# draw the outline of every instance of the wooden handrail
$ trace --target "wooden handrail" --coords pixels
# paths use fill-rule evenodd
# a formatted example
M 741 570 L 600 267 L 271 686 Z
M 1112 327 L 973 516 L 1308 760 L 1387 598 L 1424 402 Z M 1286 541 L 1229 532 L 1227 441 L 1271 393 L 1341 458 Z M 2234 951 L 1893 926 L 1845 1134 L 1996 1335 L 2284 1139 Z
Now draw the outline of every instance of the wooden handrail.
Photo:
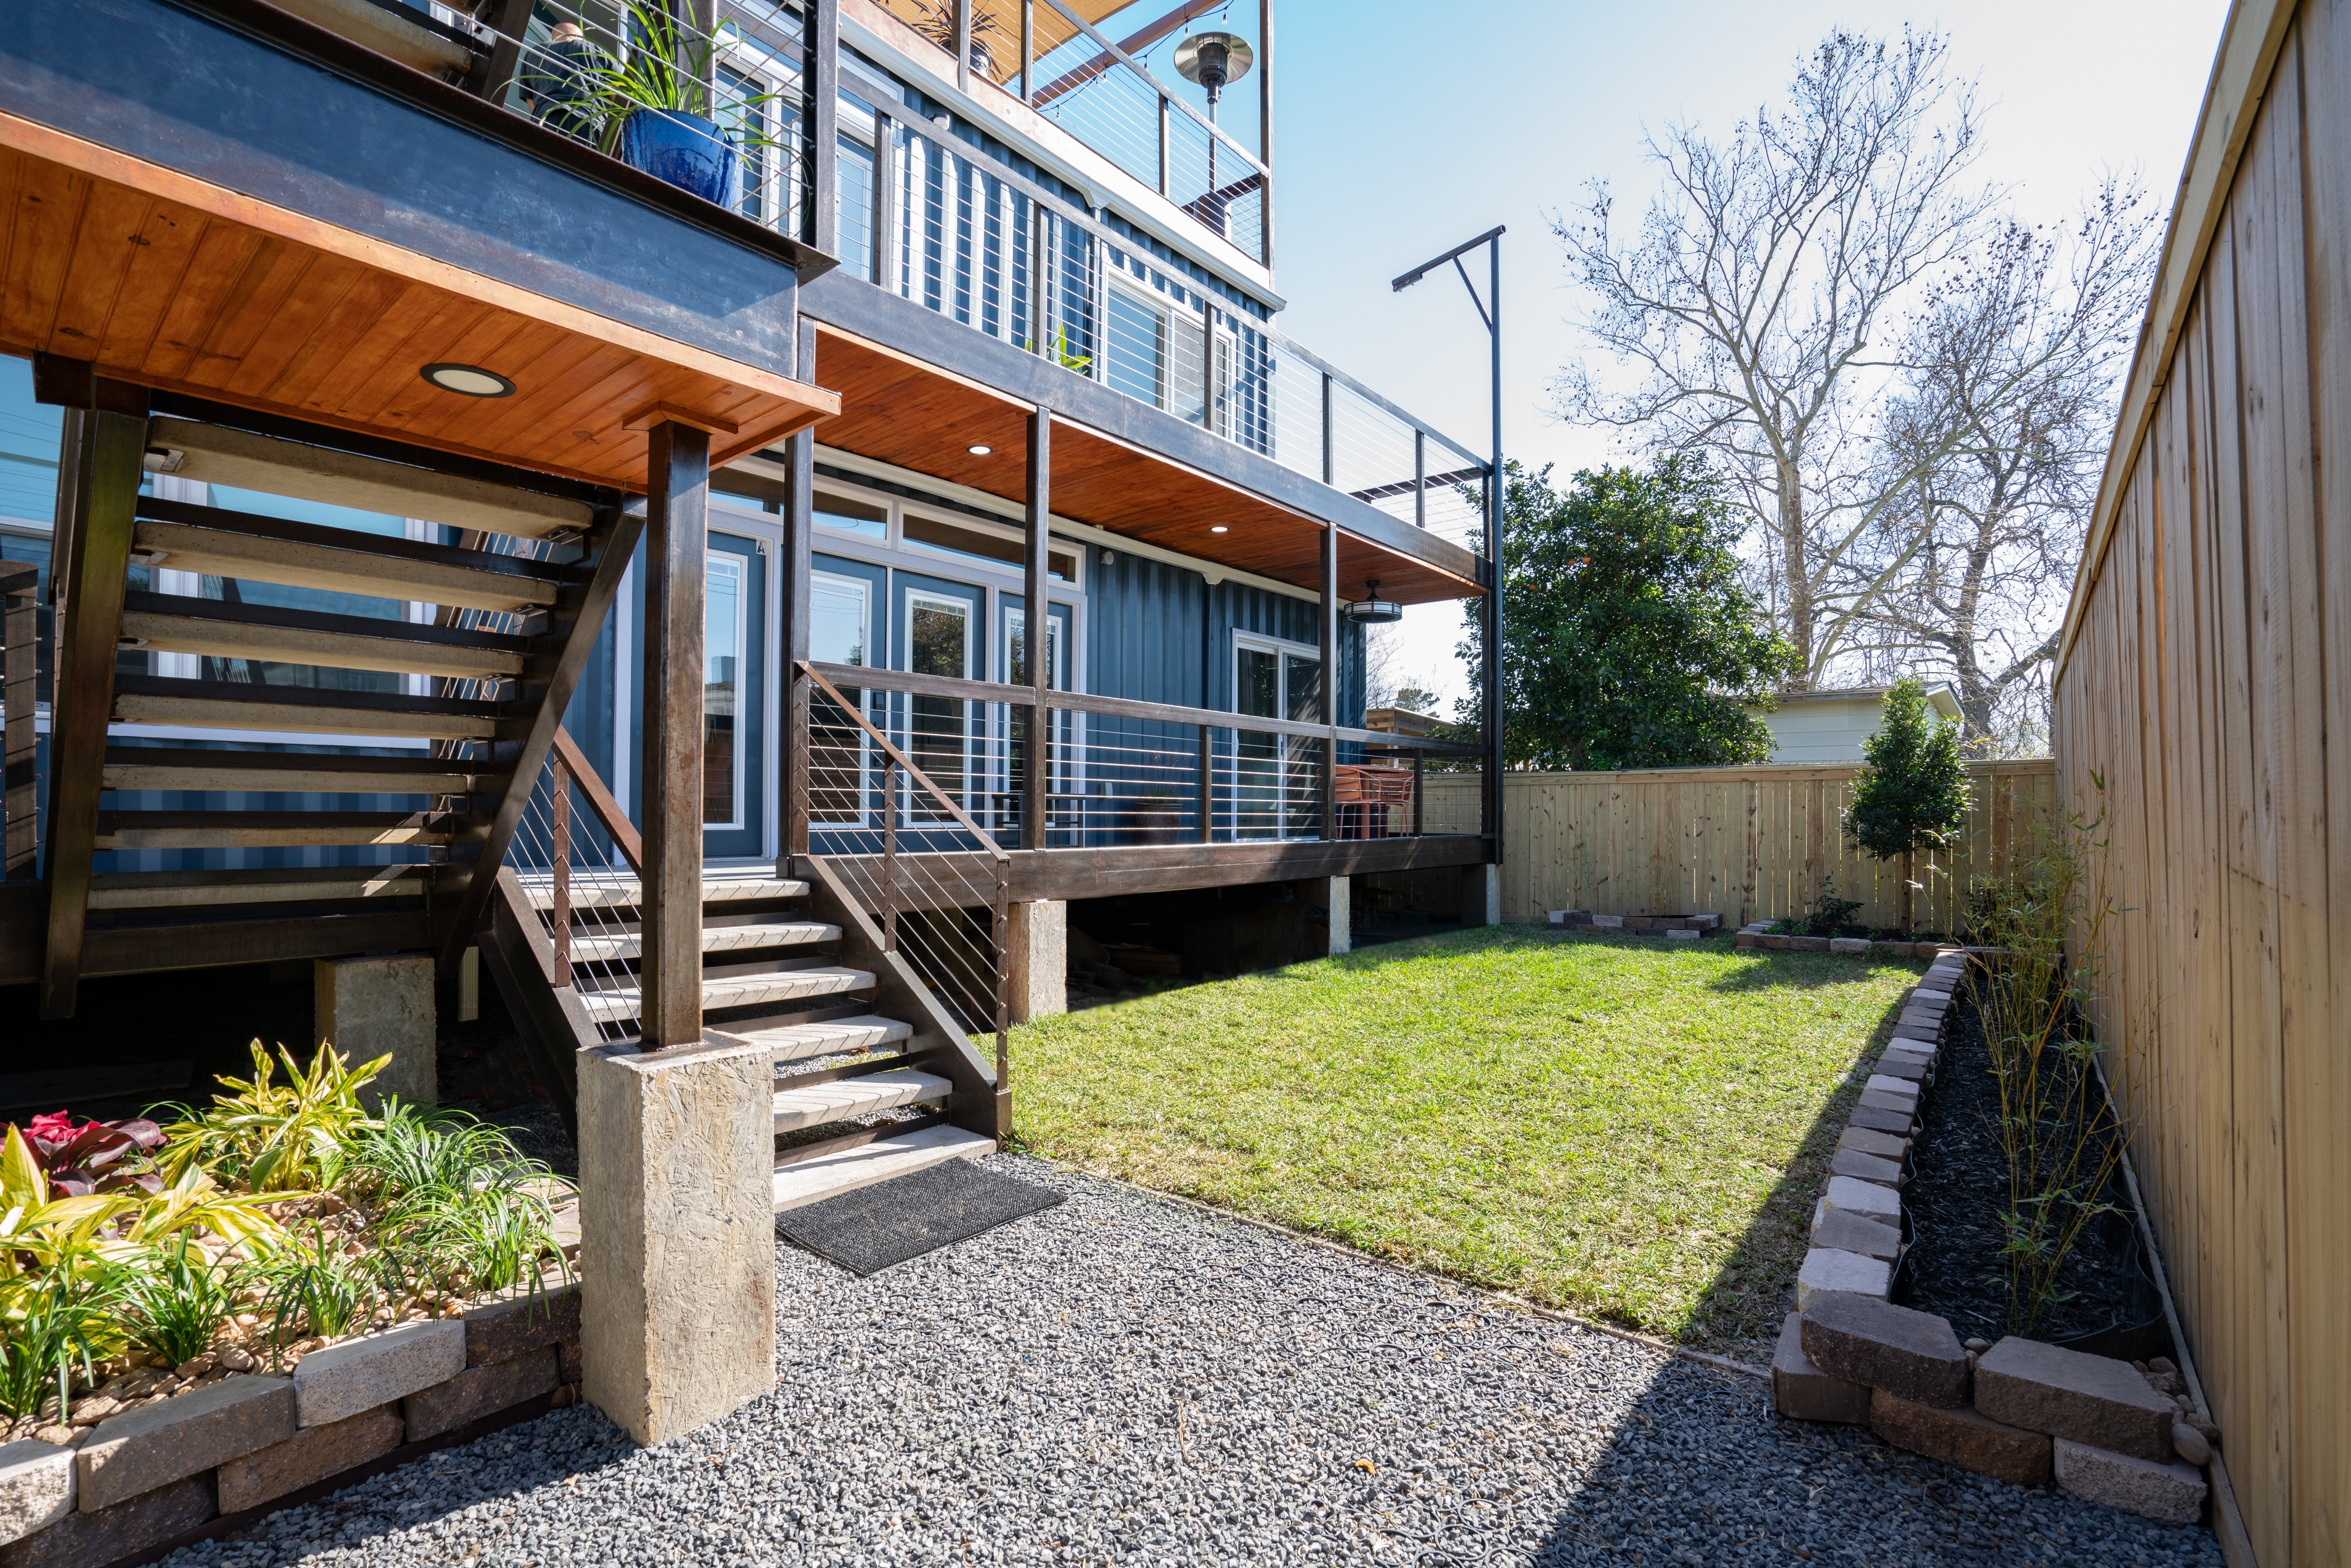
M 554 735 L 554 753 L 632 868 L 642 877 L 643 854 L 642 836 L 566 729 L 559 725 Z
M 876 727 L 818 669 L 812 662 L 801 661 L 797 667 L 881 747 L 886 757 L 906 770 L 911 779 L 946 810 L 957 823 L 978 839 L 985 851 L 998 862 L 1008 862 L 1009 855 L 975 821 Z
M 866 689 L 987 702 L 1117 717 L 1344 742 L 1443 756 L 1482 757 L 1482 747 L 1389 732 L 1307 723 L 1088 694 L 975 681 L 811 661 L 803 664 L 814 676 Z

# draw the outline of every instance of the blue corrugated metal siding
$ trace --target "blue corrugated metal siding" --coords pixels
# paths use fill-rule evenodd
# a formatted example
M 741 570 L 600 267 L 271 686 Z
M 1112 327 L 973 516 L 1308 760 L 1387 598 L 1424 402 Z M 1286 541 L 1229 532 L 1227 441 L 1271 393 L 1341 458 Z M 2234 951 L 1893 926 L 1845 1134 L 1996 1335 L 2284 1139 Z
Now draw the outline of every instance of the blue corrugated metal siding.
M 1313 602 L 1228 580 L 1211 587 L 1198 570 L 1114 550 L 1089 567 L 1087 688 L 1089 693 L 1228 712 L 1231 710 L 1233 633 L 1245 631 L 1313 647 L 1320 643 L 1320 608 Z M 1191 726 L 1092 717 L 1087 721 L 1088 758 L 1096 774 L 1089 790 L 1114 800 L 1172 797 L 1185 833 L 1198 831 L 1194 799 L 1196 733 Z M 1339 641 L 1339 722 L 1360 727 L 1364 711 L 1364 628 L 1343 622 Z M 1119 806 L 1090 807 L 1085 845 L 1130 841 L 1115 822 Z M 1230 736 L 1215 740 L 1220 756 L 1230 758 Z

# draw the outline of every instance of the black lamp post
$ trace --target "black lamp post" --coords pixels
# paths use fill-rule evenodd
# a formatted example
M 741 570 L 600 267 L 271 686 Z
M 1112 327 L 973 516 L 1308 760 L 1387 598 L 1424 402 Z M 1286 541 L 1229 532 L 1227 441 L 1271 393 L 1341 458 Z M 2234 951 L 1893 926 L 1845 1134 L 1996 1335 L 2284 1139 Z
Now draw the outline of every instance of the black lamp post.
M 1486 498 L 1486 551 L 1489 571 L 1484 633 L 1483 686 L 1486 739 L 1482 785 L 1485 820 L 1490 834 L 1489 863 L 1499 863 L 1502 821 L 1502 764 L 1501 641 L 1503 630 L 1501 526 L 1504 479 L 1501 433 L 1501 340 L 1499 334 L 1499 240 L 1507 229 L 1499 225 L 1395 278 L 1392 287 L 1399 292 L 1420 280 L 1428 271 L 1452 261 L 1490 336 L 1491 464 Z M 1460 258 L 1481 246 L 1489 250 L 1489 287 L 1482 301 Z

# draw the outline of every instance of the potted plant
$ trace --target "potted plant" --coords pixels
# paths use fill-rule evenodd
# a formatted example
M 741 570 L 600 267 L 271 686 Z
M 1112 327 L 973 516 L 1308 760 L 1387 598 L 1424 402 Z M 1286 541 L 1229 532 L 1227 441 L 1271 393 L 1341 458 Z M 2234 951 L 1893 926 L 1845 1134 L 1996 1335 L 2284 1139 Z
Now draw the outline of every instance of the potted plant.
M 727 30 L 712 38 L 691 32 L 665 10 L 632 2 L 627 12 L 628 47 L 622 57 L 600 68 L 604 150 L 642 171 L 731 210 L 739 207 L 742 147 L 780 147 L 757 125 L 758 110 L 779 95 L 716 95 L 714 65 Z M 721 124 L 721 112 L 734 123 Z

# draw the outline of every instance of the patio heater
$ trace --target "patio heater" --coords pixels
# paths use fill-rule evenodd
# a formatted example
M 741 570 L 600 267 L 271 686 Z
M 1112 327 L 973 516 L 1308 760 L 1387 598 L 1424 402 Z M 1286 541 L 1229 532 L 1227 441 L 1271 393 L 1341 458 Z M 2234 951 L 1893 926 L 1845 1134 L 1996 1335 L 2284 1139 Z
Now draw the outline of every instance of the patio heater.
M 1211 126 L 1217 125 L 1218 101 L 1225 86 L 1244 77 L 1253 65 L 1253 51 L 1246 39 L 1228 32 L 1205 32 L 1188 36 L 1177 45 L 1173 59 L 1179 75 L 1203 88 L 1207 99 L 1207 117 Z M 1224 214 L 1228 202 L 1220 196 L 1217 170 L 1217 137 L 1209 137 L 1207 183 L 1201 204 L 1214 214 L 1214 226 L 1220 235 L 1225 232 Z

